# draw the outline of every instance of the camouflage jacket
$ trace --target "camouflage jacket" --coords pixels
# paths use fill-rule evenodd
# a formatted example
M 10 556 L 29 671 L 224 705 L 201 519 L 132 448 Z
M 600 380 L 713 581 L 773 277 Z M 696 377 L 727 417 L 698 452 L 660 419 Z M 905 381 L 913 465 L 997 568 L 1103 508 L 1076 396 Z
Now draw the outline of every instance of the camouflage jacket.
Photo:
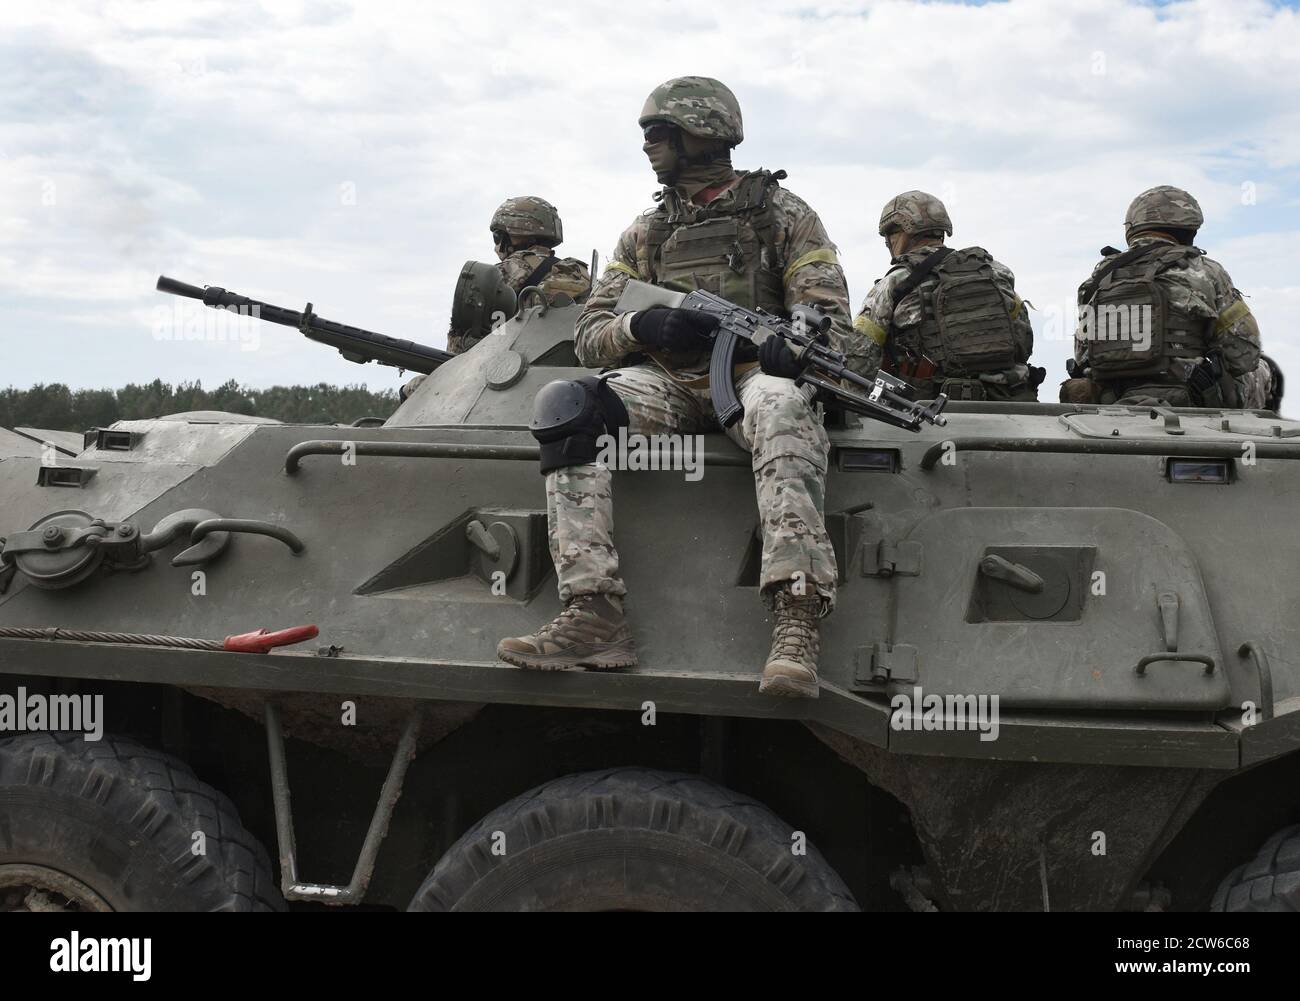
M 770 212 L 772 249 L 778 260 L 769 263 L 782 282 L 785 314 L 798 304 L 814 305 L 832 318 L 831 345 L 850 356 L 850 365 L 856 372 L 864 363 L 864 351 L 854 349 L 847 289 L 836 249 L 815 211 L 796 195 L 774 183 L 763 212 Z M 676 192 L 668 191 L 660 205 L 638 216 L 622 235 L 575 326 L 575 351 L 581 363 L 592 368 L 618 366 L 630 357 L 647 351 L 630 333 L 630 313 L 618 315 L 613 310 L 628 282 L 634 279 L 660 285 L 659 260 L 651 260 L 648 234 L 652 221 L 669 219 L 666 203 L 674 204 L 682 226 L 692 224 L 706 207 L 711 218 L 728 216 L 737 189 L 731 188 L 702 208 L 676 196 Z M 708 351 L 658 356 L 668 369 L 694 375 L 708 370 Z M 737 301 L 738 305 L 753 308 L 754 303 Z
M 1217 262 L 1204 256 L 1192 258 L 1184 267 L 1173 267 L 1161 274 L 1159 280 L 1169 295 L 1171 307 L 1181 312 L 1205 317 L 1207 334 L 1206 349 L 1220 351 L 1226 369 L 1234 378 L 1254 372 L 1260 361 L 1260 332 L 1255 318 L 1224 268 Z M 1130 248 L 1156 243 L 1174 243 L 1168 238 L 1152 234 L 1134 236 Z M 1075 336 L 1075 360 L 1081 365 L 1087 365 L 1088 341 Z M 1079 304 L 1085 305 L 1087 285 L 1080 287 Z M 1093 275 L 1107 263 L 1104 257 L 1094 268 Z
M 589 267 L 581 261 L 571 258 L 558 258 L 540 284 L 544 296 L 551 302 L 558 293 L 564 293 L 577 300 L 589 290 L 590 282 Z M 525 287 L 528 279 L 548 256 L 555 252 L 542 243 L 528 248 L 515 251 L 497 264 L 506 283 L 517 293 Z M 479 338 L 470 338 L 452 328 L 448 333 L 447 350 L 453 354 L 460 354 L 475 344 Z
M 885 348 L 891 339 L 914 351 L 919 345 L 919 328 L 923 320 L 924 294 L 935 286 L 939 280 L 937 276 L 928 278 L 894 306 L 893 297 L 894 289 L 911 274 L 913 269 L 942 245 L 931 244 L 908 251 L 891 261 L 890 270 L 873 284 L 854 320 L 854 327 L 861 340 L 871 346 L 872 364 L 870 374 L 874 375 L 882 360 Z M 1023 343 L 1025 362 L 1032 352 L 1033 334 L 1027 311 L 1016 292 L 1014 275 L 1010 269 L 995 260 L 991 265 L 1000 291 L 1012 307 L 1018 341 Z

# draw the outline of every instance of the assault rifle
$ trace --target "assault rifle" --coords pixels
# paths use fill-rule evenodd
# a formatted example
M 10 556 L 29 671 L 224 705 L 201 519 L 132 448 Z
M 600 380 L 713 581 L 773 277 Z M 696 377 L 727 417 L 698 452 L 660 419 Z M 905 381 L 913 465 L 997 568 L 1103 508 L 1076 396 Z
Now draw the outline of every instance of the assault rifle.
M 846 368 L 845 355 L 826 346 L 831 319 L 812 307 L 797 306 L 791 321 L 761 309 L 747 309 L 706 291 L 680 293 L 635 280 L 629 282 L 615 309 L 621 313 L 658 305 L 697 310 L 715 316 L 720 323 L 713 340 L 709 377 L 711 401 L 721 427 L 730 428 L 744 413 L 736 393 L 733 375 L 736 351 L 741 339 L 758 347 L 771 336 L 782 338 L 805 368 L 794 382 L 816 386 L 837 406 L 910 431 L 919 431 L 924 421 L 941 427 L 947 424 L 942 412 L 948 398 L 942 393 L 926 407 L 909 398 L 907 382 L 882 371 L 871 381 Z
M 156 287 L 159 291 L 195 299 L 214 308 L 223 308 L 270 322 L 297 328 L 308 338 L 337 348 L 342 356 L 351 362 L 364 363 L 374 360 L 381 364 L 427 374 L 454 356 L 447 352 L 407 340 L 402 340 L 324 319 L 314 314 L 311 302 L 300 312 L 264 303 L 218 287 L 200 288 L 160 275 Z

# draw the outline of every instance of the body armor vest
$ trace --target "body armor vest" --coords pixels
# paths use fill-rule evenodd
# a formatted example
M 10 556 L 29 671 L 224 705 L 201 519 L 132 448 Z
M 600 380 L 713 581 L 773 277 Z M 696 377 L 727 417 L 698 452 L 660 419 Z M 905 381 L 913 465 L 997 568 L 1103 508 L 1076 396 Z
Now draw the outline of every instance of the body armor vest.
M 698 208 L 687 220 L 679 194 L 670 190 L 652 216 L 647 231 L 647 258 L 653 272 L 649 279 L 655 284 L 680 292 L 707 290 L 746 308 L 760 308 L 779 314 L 785 313 L 784 261 L 779 260 L 774 238 L 775 216 L 770 200 L 771 192 L 786 173 L 761 171 L 745 173 L 725 204 L 715 209 L 717 202 Z
M 1153 242 L 1112 257 L 1110 263 L 1086 282 L 1082 290 L 1080 315 L 1081 333 L 1088 346 L 1088 355 L 1093 377 L 1102 380 L 1166 375 L 1175 359 L 1196 359 L 1206 354 L 1213 320 L 1173 307 L 1160 274 L 1202 255 L 1198 248 Z M 1170 375 L 1173 382 L 1185 381 Z

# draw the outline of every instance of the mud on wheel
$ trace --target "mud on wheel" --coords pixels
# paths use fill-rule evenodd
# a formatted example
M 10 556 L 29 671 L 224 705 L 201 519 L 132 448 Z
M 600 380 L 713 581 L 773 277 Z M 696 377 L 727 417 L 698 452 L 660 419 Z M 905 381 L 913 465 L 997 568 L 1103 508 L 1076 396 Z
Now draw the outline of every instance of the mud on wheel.
M 132 911 L 275 910 L 284 908 L 264 847 L 243 827 L 232 803 L 221 793 L 201 781 L 180 760 L 119 737 L 87 742 L 80 733 L 41 733 L 0 740 L 0 910 Z
M 474 826 L 443 857 L 412 900 L 411 910 L 729 910 L 857 910 L 849 889 L 810 843 L 805 854 L 796 854 L 796 832 L 762 804 L 695 776 L 627 768 L 576 774 L 547 783 L 503 805 Z

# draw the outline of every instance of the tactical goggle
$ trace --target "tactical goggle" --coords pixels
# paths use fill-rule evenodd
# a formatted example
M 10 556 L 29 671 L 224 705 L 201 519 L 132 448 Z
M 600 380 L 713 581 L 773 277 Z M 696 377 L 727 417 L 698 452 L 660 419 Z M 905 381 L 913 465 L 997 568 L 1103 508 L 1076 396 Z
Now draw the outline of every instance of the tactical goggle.
M 650 144 L 654 144 L 671 141 L 676 133 L 677 129 L 674 125 L 663 123 L 650 123 L 644 127 L 643 134 L 645 141 Z

